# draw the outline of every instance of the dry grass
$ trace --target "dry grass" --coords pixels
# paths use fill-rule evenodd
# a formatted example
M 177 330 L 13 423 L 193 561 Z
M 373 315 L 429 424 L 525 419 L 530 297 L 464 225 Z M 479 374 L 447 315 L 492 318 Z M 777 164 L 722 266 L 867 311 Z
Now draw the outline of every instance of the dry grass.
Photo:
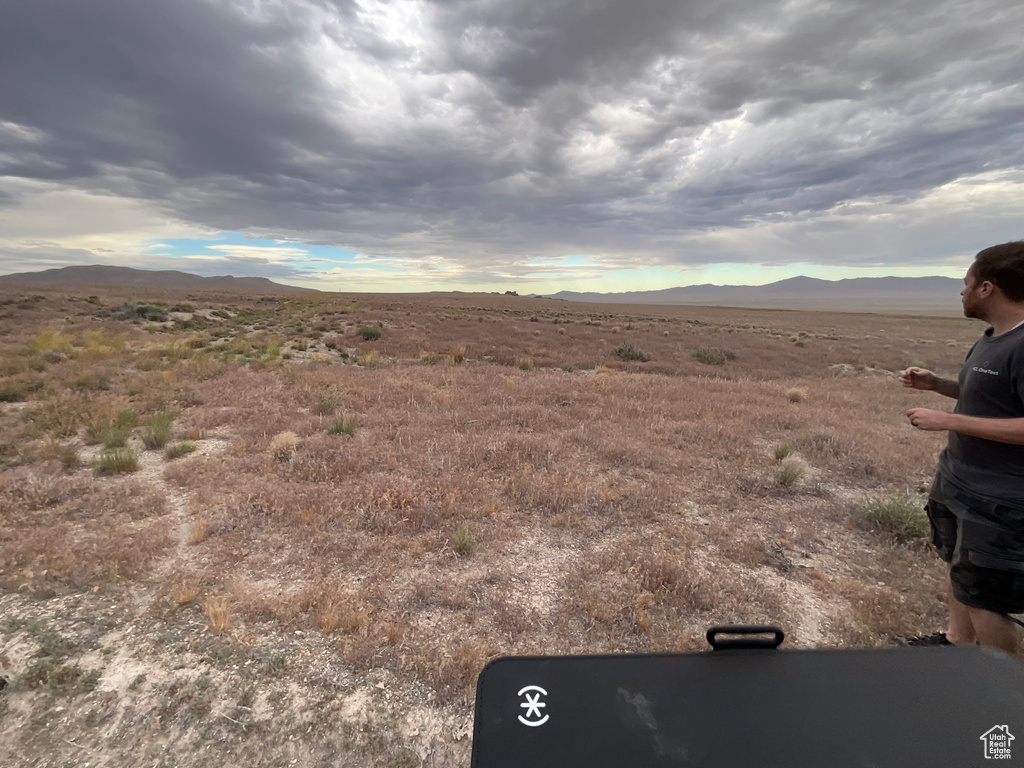
M 345 434 L 349 436 L 354 436 L 358 425 L 355 416 L 351 414 L 344 414 L 332 420 L 328 427 L 327 432 L 330 434 Z
M 199 579 L 194 576 L 180 576 L 174 580 L 171 590 L 171 596 L 175 605 L 181 607 L 192 603 L 197 597 L 199 590 Z
M 231 607 L 229 601 L 226 597 L 219 596 L 208 598 L 203 604 L 203 609 L 207 619 L 207 629 L 214 634 L 219 634 L 227 631 L 232 628 Z
M 477 545 L 476 539 L 472 532 L 466 526 L 460 526 L 452 536 L 450 542 L 452 549 L 456 554 L 466 557 L 471 556 L 476 549 Z
M 285 431 L 274 436 L 268 447 L 270 454 L 279 461 L 288 461 L 294 454 L 299 442 L 298 436 L 293 431 Z
M 209 537 L 212 527 L 212 522 L 210 517 L 204 515 L 195 519 L 192 524 L 191 528 L 187 541 L 189 545 L 193 546 L 203 542 Z
M 885 645 L 894 634 L 934 630 L 942 619 L 942 564 L 924 548 L 894 545 L 892 536 L 869 527 L 851 499 L 882 497 L 927 483 L 944 436 L 914 432 L 900 416 L 911 405 L 946 405 L 900 387 L 894 374 L 906 360 L 927 360 L 933 369 L 950 376 L 981 329 L 960 318 L 900 318 L 901 337 L 883 315 L 586 305 L 494 295 L 251 297 L 164 296 L 225 315 L 148 334 L 144 321 L 114 319 L 112 309 L 140 298 L 111 292 L 96 303 L 57 292 L 0 307 L 0 390 L 18 388 L 20 402 L 0 402 L 0 589 L 39 603 L 117 591 L 130 606 L 159 591 L 162 602 L 129 617 L 186 646 L 194 636 L 250 649 L 304 643 L 289 659 L 310 680 L 387 680 L 388 707 L 415 700 L 465 719 L 476 674 L 494 654 L 674 651 L 700 648 L 709 624 L 776 622 L 799 647 Z M 126 446 L 138 448 L 144 431 L 160 413 L 175 413 L 175 432 L 202 445 L 188 460 L 164 462 L 147 453 L 135 474 L 98 475 L 87 468 L 112 427 L 127 424 Z M 282 341 L 302 336 L 308 348 L 282 360 Z M 330 434 L 337 418 L 359 428 L 355 440 Z M 107 389 L 82 389 L 75 382 L 93 373 L 105 376 Z M 381 338 L 364 342 L 357 328 L 381 322 Z M 786 485 L 775 474 L 793 465 L 802 475 Z M 622 359 L 616 350 L 632 347 L 651 359 Z M 54 316 L 74 318 L 59 334 L 48 325 Z M 717 352 L 711 364 L 693 357 L 694 349 Z M 76 447 L 81 464 L 59 458 Z M 167 727 L 194 728 L 181 716 Z M 218 638 L 195 631 L 203 621 Z
M 800 463 L 789 459 L 785 459 L 776 474 L 776 478 L 780 485 L 787 487 L 794 485 L 804 474 L 804 468 Z
M 34 479 L 0 479 L 0 564 L 0 588 L 16 590 L 25 588 L 45 593 L 56 588 L 84 589 L 146 577 L 159 557 L 165 554 L 170 545 L 169 531 L 164 516 L 167 510 L 166 500 L 152 489 L 127 481 L 94 479 L 80 472 L 70 476 L 50 475 Z
M 312 604 L 315 611 L 317 624 L 325 636 L 335 632 L 350 633 L 360 629 L 365 625 L 368 615 L 367 607 L 359 597 L 341 589 L 314 589 L 318 594 L 314 597 L 304 595 L 303 600 Z

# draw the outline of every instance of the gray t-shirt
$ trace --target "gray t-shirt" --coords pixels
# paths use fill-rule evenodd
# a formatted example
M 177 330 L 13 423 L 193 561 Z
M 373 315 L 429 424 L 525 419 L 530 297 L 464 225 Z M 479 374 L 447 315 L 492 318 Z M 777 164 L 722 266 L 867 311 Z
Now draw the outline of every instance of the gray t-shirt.
M 1024 418 L 1024 325 L 994 337 L 990 327 L 969 352 L 959 375 L 960 393 L 954 413 L 989 418 Z M 956 486 L 969 493 L 1016 508 L 1024 509 L 1024 446 L 998 442 L 950 431 L 948 445 L 939 458 L 939 471 Z

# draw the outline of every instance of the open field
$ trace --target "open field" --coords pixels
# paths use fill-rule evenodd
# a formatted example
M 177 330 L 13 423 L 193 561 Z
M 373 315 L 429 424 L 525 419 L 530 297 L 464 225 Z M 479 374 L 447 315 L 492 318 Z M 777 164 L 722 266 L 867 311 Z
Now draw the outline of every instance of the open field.
M 473 680 L 488 659 L 501 654 L 701 650 L 706 627 L 724 623 L 775 623 L 786 629 L 788 647 L 889 646 L 895 636 L 942 628 L 943 569 L 912 526 L 893 534 L 870 505 L 885 501 L 918 508 L 946 435 L 916 432 L 902 415 L 912 405 L 952 406 L 938 396 L 901 389 L 894 372 L 915 363 L 952 376 L 983 326 L 962 318 L 585 304 L 480 294 L 260 296 L 18 286 L 0 291 L 0 677 L 0 763 L 7 766 L 469 765 Z

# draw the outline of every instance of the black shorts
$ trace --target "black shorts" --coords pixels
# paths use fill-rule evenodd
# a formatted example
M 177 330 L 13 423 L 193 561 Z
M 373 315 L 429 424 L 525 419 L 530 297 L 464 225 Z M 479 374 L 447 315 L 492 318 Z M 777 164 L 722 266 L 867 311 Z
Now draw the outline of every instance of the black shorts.
M 932 530 L 932 541 L 941 559 L 950 564 L 950 576 L 953 595 L 961 604 L 1001 614 L 1024 613 L 1024 529 L 1018 525 L 1019 511 L 980 499 L 974 499 L 951 487 L 941 477 L 937 477 L 926 507 Z

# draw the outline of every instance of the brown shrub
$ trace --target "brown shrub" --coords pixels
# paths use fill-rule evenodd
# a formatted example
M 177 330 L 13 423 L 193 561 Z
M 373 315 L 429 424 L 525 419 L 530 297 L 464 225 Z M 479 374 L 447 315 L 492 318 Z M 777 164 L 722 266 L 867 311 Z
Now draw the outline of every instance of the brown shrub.
M 316 583 L 301 590 L 294 599 L 300 610 L 314 612 L 318 626 L 326 636 L 336 631 L 343 633 L 349 633 L 362 629 L 366 623 L 370 610 L 368 605 L 361 595 L 353 592 L 341 586 L 322 583 Z
M 195 519 L 192 524 L 190 533 L 187 542 L 190 545 L 196 545 L 206 540 L 210 534 L 212 527 L 212 522 L 209 516 L 204 515 Z
M 273 437 L 268 447 L 268 451 L 273 457 L 279 461 L 288 461 L 294 454 L 299 442 L 298 436 L 293 431 L 286 431 L 278 434 Z
M 200 581 L 198 577 L 194 575 L 180 575 L 172 581 L 171 593 L 171 597 L 175 605 L 180 607 L 192 603 L 198 594 Z
M 207 599 L 203 604 L 203 608 L 207 618 L 207 628 L 214 634 L 220 634 L 232 628 L 231 611 L 231 607 L 227 597 L 219 596 L 215 596 Z

